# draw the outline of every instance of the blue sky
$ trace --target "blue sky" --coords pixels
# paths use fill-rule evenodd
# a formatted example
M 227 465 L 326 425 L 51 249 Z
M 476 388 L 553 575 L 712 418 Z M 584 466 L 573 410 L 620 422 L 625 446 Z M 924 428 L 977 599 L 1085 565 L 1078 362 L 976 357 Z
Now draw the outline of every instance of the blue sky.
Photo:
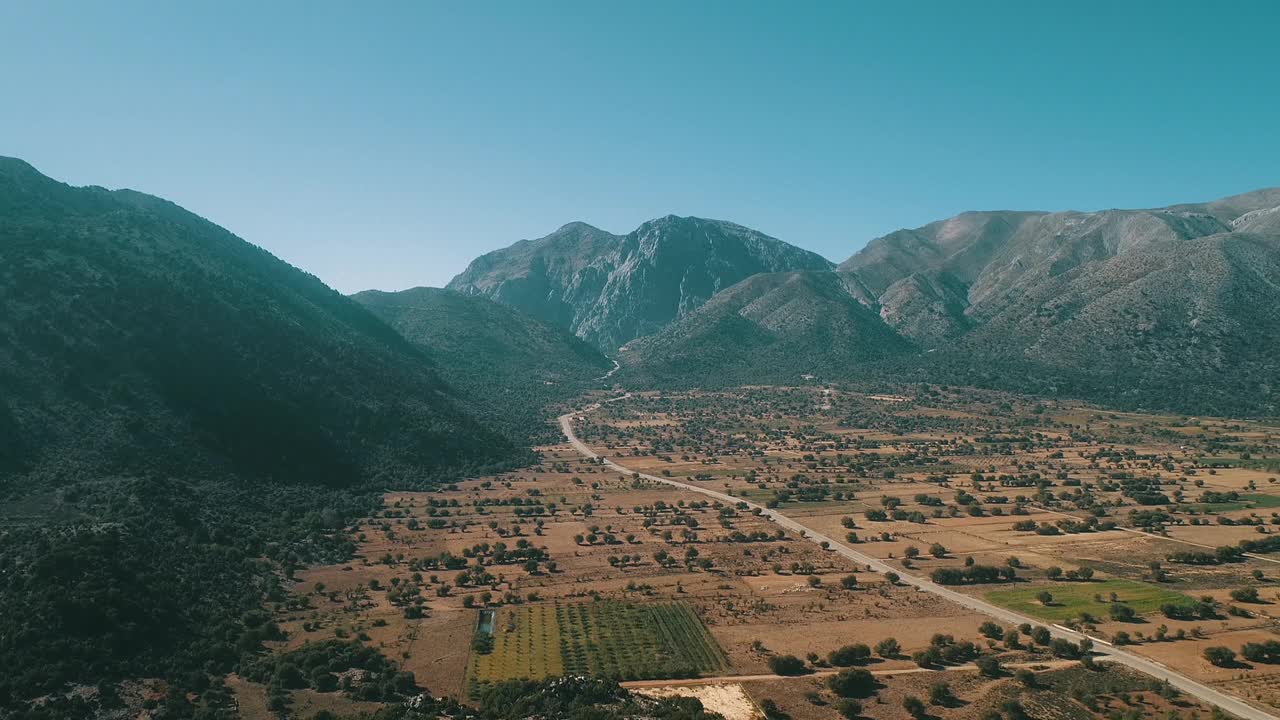
M 0 154 L 22 157 L 47 174 L 70 183 L 135 188 L 174 200 L 348 292 L 443 284 L 476 255 L 579 219 L 618 233 L 665 213 L 730 219 L 841 261 L 875 236 L 973 209 L 1086 209 L 1166 205 L 1280 185 L 1280 100 L 1275 35 L 1280 16 L 1277 3 L 799 2 L 217 3 L 49 2 L 0 3 Z

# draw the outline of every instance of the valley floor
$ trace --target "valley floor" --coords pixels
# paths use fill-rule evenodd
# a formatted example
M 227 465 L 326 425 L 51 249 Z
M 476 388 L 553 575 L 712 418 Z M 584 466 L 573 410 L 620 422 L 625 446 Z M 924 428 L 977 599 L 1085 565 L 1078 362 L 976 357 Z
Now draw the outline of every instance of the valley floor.
M 937 682 L 947 682 L 955 700 L 928 708 L 933 717 L 973 718 L 1017 700 L 1035 717 L 1191 716 L 1209 709 L 1191 695 L 1114 664 L 1106 674 L 1084 669 L 1067 649 L 1018 629 L 1021 616 L 1063 638 L 1095 637 L 1098 652 L 1114 648 L 1229 696 L 1240 716 L 1271 717 L 1280 705 L 1280 670 L 1243 652 L 1276 639 L 1277 568 L 1268 541 L 1277 525 L 1279 428 L 1259 423 L 1113 413 L 1079 405 L 963 391 L 873 396 L 812 387 L 744 389 L 721 393 L 639 394 L 586 411 L 571 429 L 582 443 L 545 446 L 536 467 L 463 482 L 437 492 L 388 494 L 382 511 L 351 530 L 361 549 L 355 562 L 299 572 L 294 598 L 276 618 L 289 635 L 279 653 L 327 639 L 355 639 L 382 651 L 436 695 L 469 696 L 498 679 L 578 672 L 607 674 L 635 687 L 740 689 L 756 710 L 771 703 L 797 718 L 838 718 L 830 652 L 854 643 L 868 646 L 856 665 L 872 672 L 881 689 L 861 704 L 863 717 L 900 717 L 905 696 L 928 698 Z M 806 674 L 781 678 L 772 665 L 783 655 L 801 659 Z M 971 669 L 974 655 L 997 659 L 1004 669 L 993 678 Z M 1238 659 L 1217 667 L 1204 658 L 1208 647 L 1229 647 Z M 1014 579 L 988 577 L 966 580 L 967 568 L 1007 568 Z M 941 597 L 909 582 L 950 581 Z M 579 453 L 580 448 L 604 456 L 623 473 Z M 1039 680 L 1029 686 L 1019 670 L 1033 669 Z M 1007 613 L 993 624 L 989 603 Z M 1218 559 L 1216 547 L 1237 548 Z

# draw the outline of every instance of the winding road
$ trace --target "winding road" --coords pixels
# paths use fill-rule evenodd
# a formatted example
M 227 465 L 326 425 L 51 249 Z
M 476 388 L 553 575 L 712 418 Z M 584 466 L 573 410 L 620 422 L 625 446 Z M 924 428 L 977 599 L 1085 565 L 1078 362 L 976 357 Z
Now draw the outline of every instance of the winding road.
M 598 409 L 602 403 L 595 403 L 577 411 L 560 415 L 559 420 L 564 435 L 579 454 L 621 474 L 642 478 L 704 495 L 730 505 L 746 507 L 777 524 L 816 544 L 827 543 L 829 549 L 880 574 L 896 573 L 899 584 L 912 586 L 1008 624 L 1044 625 L 1043 621 L 998 606 L 940 585 L 926 578 L 904 572 L 818 532 L 775 510 L 744 499 L 692 484 L 635 471 L 598 454 L 578 438 L 573 427 L 574 419 Z M 1236 716 L 1250 720 L 1280 720 L 1277 716 L 1184 675 L 1158 662 L 1095 640 L 1094 653 L 1158 679 Z M 1052 636 L 1077 642 L 1086 639 L 1087 635 L 1059 626 L 1046 626 Z M 629 393 L 604 401 L 615 402 L 630 398 Z

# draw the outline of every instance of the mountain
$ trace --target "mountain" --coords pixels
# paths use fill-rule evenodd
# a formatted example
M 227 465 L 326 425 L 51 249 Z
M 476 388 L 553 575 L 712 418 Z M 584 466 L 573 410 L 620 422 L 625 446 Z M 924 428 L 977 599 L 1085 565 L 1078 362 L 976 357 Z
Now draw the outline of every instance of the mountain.
M 978 385 L 1047 395 L 1079 397 L 1119 406 L 1157 408 L 1192 413 L 1269 415 L 1280 413 L 1280 311 L 1280 189 L 1267 189 L 1208 202 L 1153 209 L 1086 212 L 970 212 L 875 239 L 831 272 L 761 274 L 733 285 L 657 333 L 626 344 L 620 356 L 628 383 L 662 385 L 786 382 L 808 373 L 827 380 L 874 378 Z
M 873 305 L 887 323 L 931 352 L 921 377 L 993 385 L 1036 392 L 1076 394 L 1116 402 L 1183 409 L 1194 412 L 1276 412 L 1280 365 L 1272 350 L 1280 341 L 1280 191 L 1274 188 L 1203 203 L 1146 210 L 1109 210 L 1094 212 L 974 212 L 878 238 L 838 267 L 854 276 L 874 294 Z
M 516 449 L 467 415 L 433 369 L 432 359 L 354 301 L 225 230 L 169 202 L 136 192 L 71 187 L 47 178 L 22 161 L 0 158 L 0 384 L 6 390 L 0 398 L 0 467 L 8 478 L 32 473 L 58 482 L 110 475 L 158 474 L 255 479 L 341 485 L 482 465 L 512 458 Z
M 385 487 L 432 487 L 468 471 L 510 466 L 528 453 L 463 410 L 455 391 L 435 372 L 439 362 L 359 305 L 307 274 L 176 205 L 138 192 L 72 187 L 49 179 L 22 161 L 0 157 L 0 549 L 0 717 L 30 715 L 30 700 L 53 693 L 62 710 L 34 711 L 43 717 L 89 717 L 65 688 L 163 676 L 170 682 L 169 717 L 191 717 L 197 710 L 187 699 L 217 687 L 239 658 L 282 636 L 261 610 L 268 598 L 282 602 L 295 569 L 306 563 L 345 561 L 354 550 L 344 527 L 380 507 Z M 195 704 L 222 703 L 215 689 Z
M 669 216 L 647 222 L 625 236 L 612 235 L 583 223 L 572 223 L 541 239 L 524 241 L 480 257 L 446 286 L 464 294 L 485 296 L 566 328 L 608 353 L 630 340 L 653 333 L 702 306 L 713 294 L 755 274 L 796 270 L 829 270 L 833 265 L 824 258 L 748 228 L 724 221 Z
M 655 334 L 629 342 L 618 354 L 629 382 L 678 386 L 801 382 L 806 374 L 826 379 L 856 373 L 861 366 L 914 352 L 912 344 L 887 325 L 867 304 L 867 291 L 853 275 L 825 271 L 756 274 L 713 296 L 708 302 Z
M 598 379 L 613 366 L 598 350 L 564 329 L 482 296 L 464 295 L 455 291 L 424 287 L 397 292 L 365 291 L 351 297 L 435 359 L 438 372 L 449 385 L 458 390 L 462 400 L 489 423 L 508 429 L 511 436 L 527 436 L 531 428 L 550 427 L 543 409 L 548 403 L 565 400 L 599 383 Z

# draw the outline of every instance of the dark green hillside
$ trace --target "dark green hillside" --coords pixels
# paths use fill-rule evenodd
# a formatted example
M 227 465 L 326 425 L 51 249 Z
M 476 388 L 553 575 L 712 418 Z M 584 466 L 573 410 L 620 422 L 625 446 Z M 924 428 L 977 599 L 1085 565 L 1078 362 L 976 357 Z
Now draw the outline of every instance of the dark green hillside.
M 166 678 L 173 688 L 156 717 L 189 717 L 198 708 L 230 710 L 218 679 L 277 635 L 259 611 L 265 602 L 283 600 L 280 584 L 299 564 L 348 557 L 345 524 L 377 507 L 384 486 L 425 487 L 468 470 L 509 464 L 524 457 L 511 443 L 464 412 L 427 355 L 353 301 L 230 233 L 163 200 L 128 191 L 68 187 L 43 176 L 22 161 L 0 158 L 0 553 L 0 717 L 87 717 L 86 709 L 67 699 L 33 711 L 26 702 L 74 683 L 103 686 L 142 676 Z
M 70 187 L 46 178 L 19 160 L 0 160 L 0 386 L 0 424 L 8 428 L 0 464 L 60 482 L 101 474 L 155 473 L 252 478 L 337 485 L 396 478 L 509 458 L 513 449 L 461 411 L 423 353 L 357 304 L 314 278 L 173 204 L 135 192 Z
M 598 384 L 598 379 L 613 365 L 600 352 L 568 331 L 487 298 L 434 288 L 418 288 L 392 293 L 367 290 L 352 297 L 435 359 L 439 373 L 472 409 L 492 424 L 506 429 L 515 437 L 526 440 L 531 433 L 541 440 L 553 429 L 544 408 L 548 403 L 564 400 Z

